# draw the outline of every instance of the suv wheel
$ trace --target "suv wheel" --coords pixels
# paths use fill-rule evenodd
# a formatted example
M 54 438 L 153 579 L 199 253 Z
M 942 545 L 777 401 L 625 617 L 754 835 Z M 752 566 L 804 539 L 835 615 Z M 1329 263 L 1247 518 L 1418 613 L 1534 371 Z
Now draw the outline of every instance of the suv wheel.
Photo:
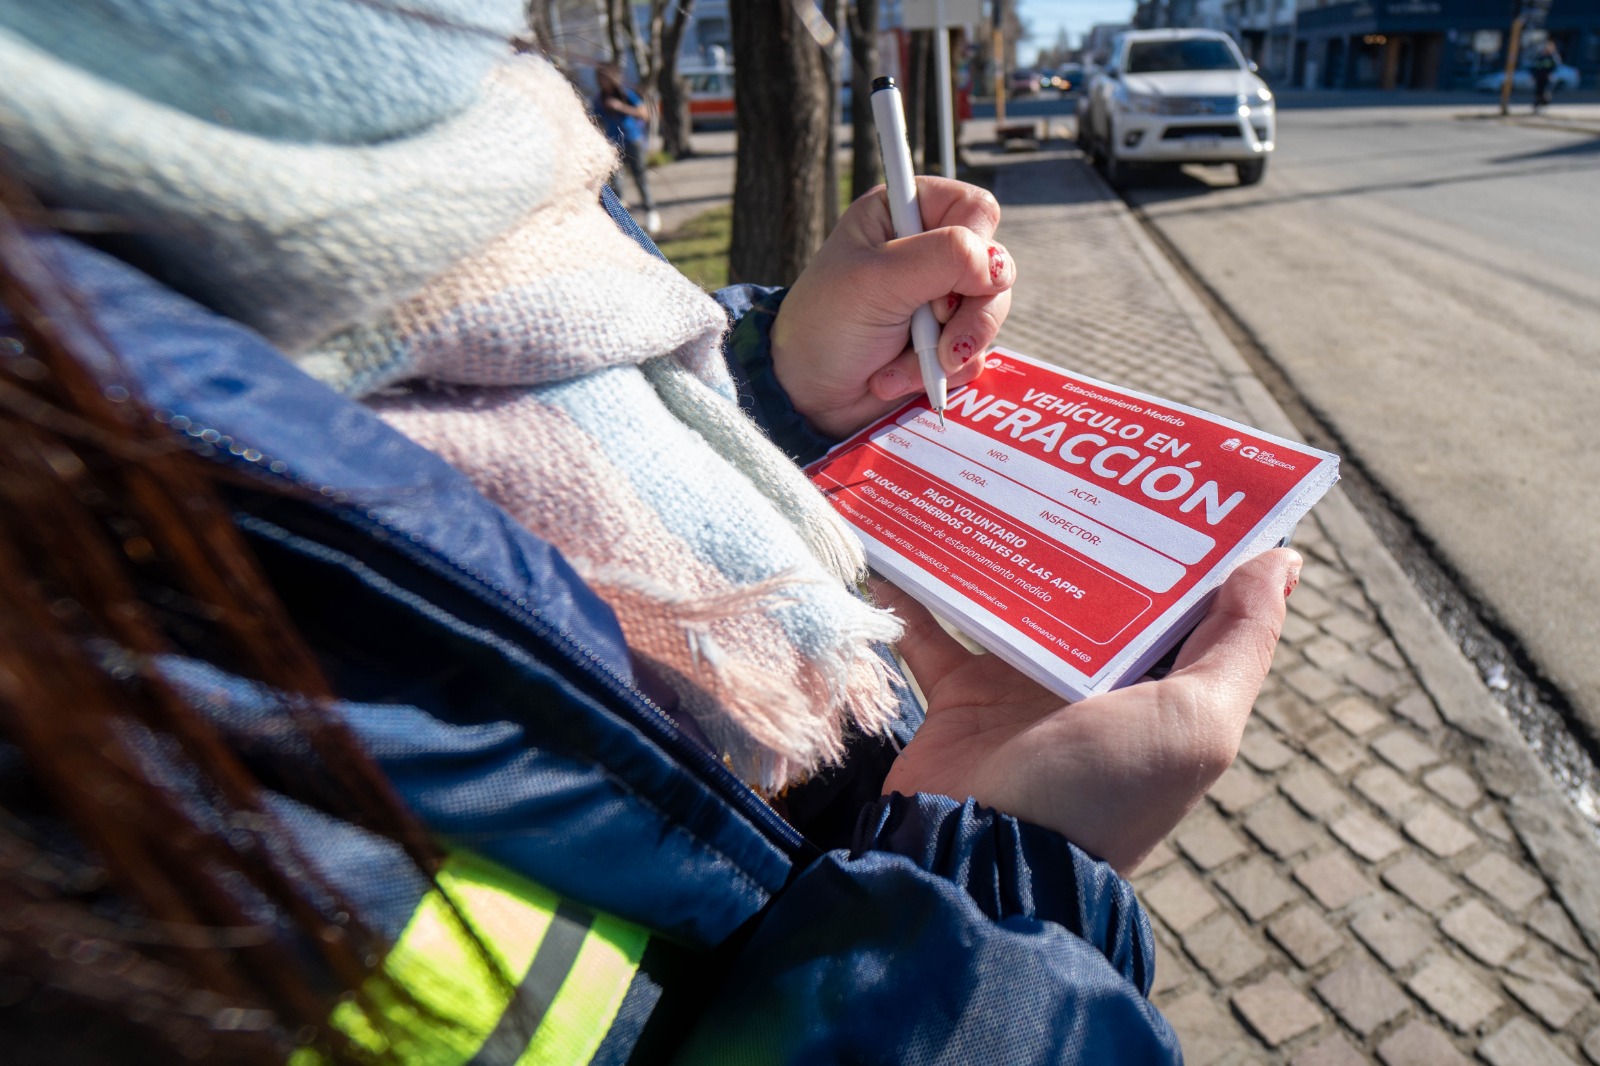
M 1265 172 L 1267 161 L 1264 157 L 1253 161 L 1236 163 L 1235 168 L 1239 185 L 1251 185 L 1261 182 Z
M 1114 189 L 1120 189 L 1125 185 L 1130 168 L 1127 164 L 1121 163 L 1117 158 L 1114 147 L 1111 143 L 1105 143 L 1100 146 L 1097 164 L 1105 181 Z

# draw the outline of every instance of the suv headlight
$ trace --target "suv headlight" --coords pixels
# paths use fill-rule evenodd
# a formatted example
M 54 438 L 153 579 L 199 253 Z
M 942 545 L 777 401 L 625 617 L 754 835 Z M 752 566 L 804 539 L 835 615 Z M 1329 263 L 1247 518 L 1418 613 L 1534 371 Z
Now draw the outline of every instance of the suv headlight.
M 1118 109 L 1129 112 L 1148 113 L 1153 113 L 1158 110 L 1161 98 L 1155 95 L 1129 92 L 1117 101 Z
M 1273 94 L 1263 86 L 1245 96 L 1243 102 L 1246 107 L 1252 110 L 1269 108 L 1273 106 Z

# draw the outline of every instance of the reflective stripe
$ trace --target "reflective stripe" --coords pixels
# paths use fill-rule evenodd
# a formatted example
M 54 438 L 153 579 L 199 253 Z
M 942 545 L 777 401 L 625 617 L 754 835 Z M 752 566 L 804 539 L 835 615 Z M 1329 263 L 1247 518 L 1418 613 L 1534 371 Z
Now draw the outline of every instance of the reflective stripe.
M 366 988 L 385 1020 L 381 1032 L 354 1001 L 339 1004 L 329 1020 L 359 1046 L 386 1054 L 405 1066 L 560 1066 L 589 1061 L 609 1029 L 637 969 L 648 937 L 644 930 L 606 915 L 594 915 L 566 903 L 549 891 L 475 855 L 457 852 L 448 859 L 436 879 L 502 972 L 493 974 L 438 890 L 425 895 L 385 961 L 385 974 L 415 1002 L 396 997 L 383 983 L 373 982 Z M 312 1049 L 301 1049 L 291 1060 L 292 1066 L 313 1066 L 323 1061 Z
M 534 1038 L 517 1062 L 517 1066 L 555 1066 L 590 1061 L 610 1027 L 637 969 L 648 935 L 641 929 L 604 914 L 596 917 L 572 968 L 573 977 L 564 982 Z
M 558 906 L 544 937 L 513 997 L 512 1006 L 503 1012 L 499 1021 L 470 1061 L 469 1066 L 513 1066 L 539 1027 L 576 960 L 590 926 L 590 915 L 563 903 Z

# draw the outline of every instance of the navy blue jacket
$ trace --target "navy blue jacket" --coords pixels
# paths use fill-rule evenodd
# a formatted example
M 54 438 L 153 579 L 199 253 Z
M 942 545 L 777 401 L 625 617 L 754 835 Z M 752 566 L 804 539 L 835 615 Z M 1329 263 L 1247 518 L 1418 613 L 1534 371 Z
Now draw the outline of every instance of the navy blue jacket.
M 79 292 L 149 405 L 195 450 L 242 475 L 228 491 L 235 518 L 342 699 L 338 710 L 425 825 L 447 842 L 477 851 L 579 904 L 647 927 L 653 943 L 596 1061 L 989 1063 L 1178 1061 L 1177 1039 L 1147 998 L 1155 957 L 1148 923 L 1125 880 L 1054 833 L 949 797 L 878 795 L 893 747 L 858 741 L 846 765 L 790 795 L 780 815 L 683 734 L 639 686 L 616 619 L 555 550 L 482 497 L 461 474 L 351 401 L 306 376 L 255 334 L 180 297 L 124 264 L 62 238 L 39 242 Z M 282 711 L 272 694 L 197 659 L 173 657 L 168 671 L 274 785 L 277 809 L 371 926 L 395 934 L 426 886 L 394 845 L 322 812 L 295 774 L 305 754 L 269 727 Z M 787 405 L 770 372 L 764 331 L 780 293 L 745 288 L 720 294 L 734 318 L 732 361 L 749 406 L 795 454 L 824 446 Z

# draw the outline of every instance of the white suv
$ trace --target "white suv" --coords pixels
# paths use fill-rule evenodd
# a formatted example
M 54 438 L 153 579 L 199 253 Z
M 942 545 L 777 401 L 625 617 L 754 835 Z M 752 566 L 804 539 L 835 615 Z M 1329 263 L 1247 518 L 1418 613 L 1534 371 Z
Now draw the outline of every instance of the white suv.
M 1210 30 L 1129 31 L 1115 39 L 1107 66 L 1092 80 L 1086 97 L 1078 103 L 1078 141 L 1114 186 L 1123 182 L 1130 164 L 1233 163 L 1241 185 L 1260 182 L 1275 139 L 1275 110 L 1271 92 L 1227 35 Z

